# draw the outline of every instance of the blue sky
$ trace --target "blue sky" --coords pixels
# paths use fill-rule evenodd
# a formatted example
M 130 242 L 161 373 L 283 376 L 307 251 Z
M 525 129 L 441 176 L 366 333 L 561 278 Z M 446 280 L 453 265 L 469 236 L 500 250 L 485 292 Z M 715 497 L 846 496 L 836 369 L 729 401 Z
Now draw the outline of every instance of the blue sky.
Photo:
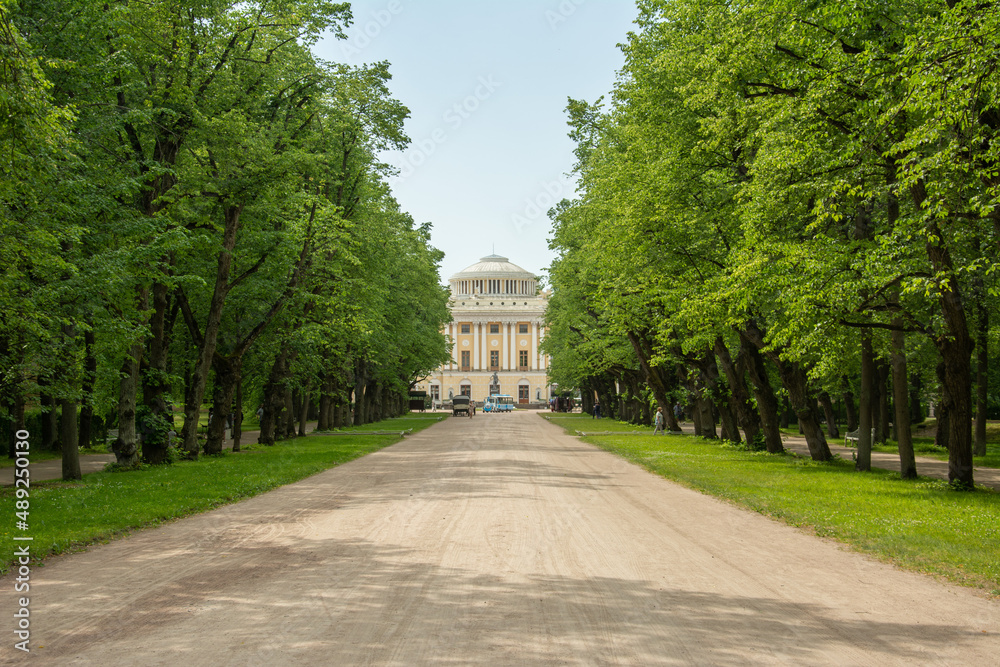
M 402 171 L 391 183 L 396 198 L 418 223 L 433 223 L 432 244 L 446 253 L 441 268 L 442 281 L 494 251 L 537 275 L 543 273 L 554 257 L 548 246 L 551 225 L 545 212 L 559 199 L 573 196 L 573 183 L 567 175 L 573 163 L 573 143 L 567 136 L 565 108 L 569 97 L 591 101 L 610 92 L 624 59 L 617 45 L 624 41 L 637 12 L 629 0 L 510 0 L 503 2 L 388 0 L 352 1 L 354 20 L 346 40 L 324 40 L 315 50 L 325 60 L 355 64 L 389 60 L 393 77 L 391 92 L 412 111 L 405 130 L 413 143 L 407 151 L 383 156 Z

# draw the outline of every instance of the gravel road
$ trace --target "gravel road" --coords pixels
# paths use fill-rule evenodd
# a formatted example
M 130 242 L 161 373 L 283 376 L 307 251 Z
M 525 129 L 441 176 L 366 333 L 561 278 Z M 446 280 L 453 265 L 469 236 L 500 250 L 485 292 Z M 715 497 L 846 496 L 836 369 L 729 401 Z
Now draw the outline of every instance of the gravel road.
M 808 534 L 675 485 L 567 435 L 532 412 L 448 419 L 392 447 L 261 496 L 72 555 L 56 558 L 31 573 L 31 655 L 13 650 L 13 617 L 7 612 L 0 662 L 41 665 L 339 665 L 1000 665 L 1000 605 L 968 590 L 895 569 Z M 15 609 L 12 577 L 0 580 L 3 609 Z

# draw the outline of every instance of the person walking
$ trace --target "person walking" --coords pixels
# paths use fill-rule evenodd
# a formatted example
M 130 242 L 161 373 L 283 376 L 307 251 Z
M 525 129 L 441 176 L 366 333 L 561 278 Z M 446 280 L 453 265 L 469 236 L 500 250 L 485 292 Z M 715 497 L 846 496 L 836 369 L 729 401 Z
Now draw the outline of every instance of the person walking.
M 601 419 L 601 407 L 599 402 L 595 402 L 593 409 L 593 414 L 592 418 Z
M 662 407 L 658 407 L 655 415 L 654 422 L 654 435 L 661 434 L 664 432 L 665 420 L 665 416 L 663 412 Z

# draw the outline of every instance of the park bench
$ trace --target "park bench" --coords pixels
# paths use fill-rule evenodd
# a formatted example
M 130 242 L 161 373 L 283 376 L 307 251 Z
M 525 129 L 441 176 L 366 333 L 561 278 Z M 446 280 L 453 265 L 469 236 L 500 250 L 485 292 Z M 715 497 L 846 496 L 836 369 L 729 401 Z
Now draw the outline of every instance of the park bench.
M 845 446 L 850 447 L 853 440 L 854 446 L 856 446 L 859 440 L 860 428 L 854 431 L 848 432 L 845 436 Z M 871 432 L 871 442 L 874 442 L 876 429 L 872 427 Z

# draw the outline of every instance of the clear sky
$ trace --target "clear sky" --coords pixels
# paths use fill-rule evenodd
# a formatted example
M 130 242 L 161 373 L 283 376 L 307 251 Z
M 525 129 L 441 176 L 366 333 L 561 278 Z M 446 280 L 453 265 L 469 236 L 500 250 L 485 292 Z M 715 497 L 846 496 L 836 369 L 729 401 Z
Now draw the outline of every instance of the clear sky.
M 359 0 L 352 2 L 354 21 L 345 40 L 324 40 L 315 51 L 323 59 L 355 65 L 386 60 L 391 63 L 393 95 L 411 110 L 405 129 L 412 142 L 408 151 L 382 156 L 402 172 L 390 181 L 396 200 L 419 223 L 433 223 L 432 244 L 446 253 L 441 268 L 441 281 L 494 251 L 529 271 L 542 275 L 554 257 L 548 246 L 551 229 L 546 212 L 556 201 L 573 195 L 573 182 L 567 175 L 573 164 L 573 142 L 568 138 L 565 109 L 569 97 L 591 101 L 609 93 L 624 59 L 617 45 L 623 43 L 637 13 L 631 0 Z

